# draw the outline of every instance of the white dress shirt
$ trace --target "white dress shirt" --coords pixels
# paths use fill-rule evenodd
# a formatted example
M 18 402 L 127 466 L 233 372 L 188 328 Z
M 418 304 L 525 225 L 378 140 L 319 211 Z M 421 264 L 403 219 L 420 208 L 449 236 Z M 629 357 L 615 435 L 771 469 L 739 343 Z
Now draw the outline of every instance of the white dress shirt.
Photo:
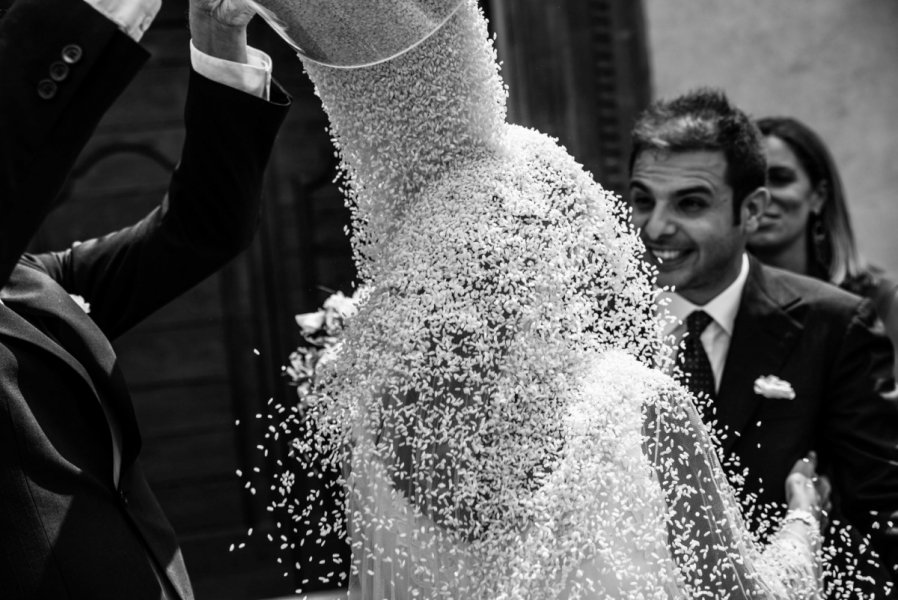
M 191 41 L 190 47 L 191 63 L 194 70 L 201 75 L 216 82 L 251 94 L 265 100 L 269 99 L 272 63 L 268 55 L 254 48 L 248 48 L 248 64 L 232 62 L 208 55 L 196 49 Z M 116 24 L 123 32 L 136 41 L 140 40 L 153 21 L 161 6 L 161 0 L 84 0 L 89 4 Z
M 686 331 L 685 321 L 689 314 L 696 310 L 703 310 L 713 319 L 703 332 L 700 339 L 710 362 L 715 382 L 715 392 L 719 389 L 736 317 L 740 304 L 742 293 L 749 273 L 749 261 L 747 255 L 743 254 L 740 272 L 736 279 L 724 290 L 704 306 L 697 306 L 674 292 L 662 291 L 657 297 L 658 310 L 665 322 L 663 333 L 665 341 L 673 346 L 675 355 L 670 358 L 675 359 Z

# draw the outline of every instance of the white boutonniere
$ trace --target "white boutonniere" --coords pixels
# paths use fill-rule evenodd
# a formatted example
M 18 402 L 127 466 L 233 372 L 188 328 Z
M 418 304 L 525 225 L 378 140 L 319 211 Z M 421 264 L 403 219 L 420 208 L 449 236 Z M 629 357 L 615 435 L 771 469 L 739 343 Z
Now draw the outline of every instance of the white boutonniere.
M 70 294 L 70 296 L 75 303 L 87 314 L 91 313 L 90 312 L 90 305 L 82 296 L 75 294 Z
M 754 383 L 754 393 L 770 399 L 779 399 L 792 400 L 796 397 L 796 393 L 790 383 L 773 375 L 769 375 L 758 377 Z

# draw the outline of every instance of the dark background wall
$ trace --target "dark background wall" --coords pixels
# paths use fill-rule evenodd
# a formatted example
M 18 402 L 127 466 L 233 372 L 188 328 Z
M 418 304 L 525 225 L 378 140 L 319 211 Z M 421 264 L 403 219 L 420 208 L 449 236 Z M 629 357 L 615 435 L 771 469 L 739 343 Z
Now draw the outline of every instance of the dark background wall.
M 318 550 L 280 548 L 277 519 L 266 507 L 272 502 L 270 460 L 284 455 L 285 448 L 265 438 L 272 404 L 289 404 L 295 397 L 280 369 L 300 340 L 292 315 L 316 309 L 332 290 L 353 290 L 354 270 L 344 229 L 349 217 L 335 183 L 335 155 L 325 130 L 327 120 L 308 80 L 291 50 L 258 22 L 251 31 L 250 41 L 273 56 L 276 77 L 293 96 L 294 105 L 278 141 L 267 175 L 265 209 L 258 236 L 248 253 L 114 343 L 131 387 L 144 438 L 143 460 L 152 484 L 180 536 L 198 598 L 263 598 L 291 593 L 304 577 L 324 588 L 333 584 L 319 581 L 318 558 L 347 550 L 339 542 Z M 505 77 L 511 89 L 510 119 L 554 135 L 605 184 L 619 191 L 624 180 L 627 133 L 634 115 L 648 100 L 648 75 L 641 4 L 634 0 L 494 0 L 484 6 L 496 34 Z M 32 250 L 57 249 L 132 223 L 160 202 L 183 139 L 182 114 L 189 66 L 185 0 L 167 1 L 143 42 L 154 57 L 103 122 L 79 162 L 63 201 L 34 241 Z M 301 576 L 292 566 L 297 562 L 305 566 Z M 320 484 L 301 480 L 300 487 Z

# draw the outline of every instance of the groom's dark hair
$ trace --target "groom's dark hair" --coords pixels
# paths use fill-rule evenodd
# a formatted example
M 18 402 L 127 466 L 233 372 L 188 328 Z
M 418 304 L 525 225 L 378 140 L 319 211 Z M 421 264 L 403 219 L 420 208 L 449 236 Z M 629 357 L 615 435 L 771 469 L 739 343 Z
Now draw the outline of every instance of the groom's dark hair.
M 648 107 L 636 122 L 632 134 L 632 149 L 629 161 L 630 174 L 638 155 L 646 151 L 682 152 L 706 150 L 723 152 L 727 161 L 726 181 L 733 191 L 734 224 L 739 222 L 742 202 L 751 193 L 766 184 L 766 161 L 761 133 L 754 122 L 742 111 L 733 105 L 722 90 L 711 88 L 698 88 L 671 100 L 659 100 Z

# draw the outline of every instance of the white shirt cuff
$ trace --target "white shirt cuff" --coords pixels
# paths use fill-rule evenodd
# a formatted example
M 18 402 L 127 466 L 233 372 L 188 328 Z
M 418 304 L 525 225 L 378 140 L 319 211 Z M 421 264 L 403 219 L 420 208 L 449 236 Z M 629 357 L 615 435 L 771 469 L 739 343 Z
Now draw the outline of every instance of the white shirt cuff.
M 248 64 L 240 63 L 226 60 L 211 56 L 197 49 L 191 40 L 190 47 L 191 63 L 194 70 L 199 74 L 211 80 L 245 92 L 267 101 L 269 97 L 272 72 L 272 61 L 266 53 L 251 47 L 247 48 Z
M 84 0 L 90 5 L 117 25 L 126 34 L 136 41 L 140 41 L 143 35 L 152 23 L 161 6 L 161 0 Z

